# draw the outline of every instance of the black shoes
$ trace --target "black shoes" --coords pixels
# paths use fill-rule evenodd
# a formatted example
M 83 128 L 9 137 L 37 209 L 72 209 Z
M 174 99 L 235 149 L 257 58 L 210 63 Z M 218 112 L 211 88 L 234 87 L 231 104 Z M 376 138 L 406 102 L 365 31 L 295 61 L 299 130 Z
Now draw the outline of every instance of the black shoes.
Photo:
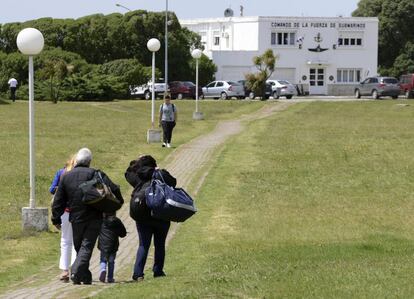
M 153 277 L 154 275 L 154 278 L 165 277 L 166 275 L 163 271 L 159 273 L 154 273 Z

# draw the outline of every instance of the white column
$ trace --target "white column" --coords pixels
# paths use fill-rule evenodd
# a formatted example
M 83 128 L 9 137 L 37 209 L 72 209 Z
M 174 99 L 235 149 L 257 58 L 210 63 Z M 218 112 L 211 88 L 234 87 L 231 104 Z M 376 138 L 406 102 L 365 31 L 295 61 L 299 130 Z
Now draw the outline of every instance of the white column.
M 152 127 L 154 130 L 155 114 L 155 52 L 153 52 L 152 61 L 152 101 L 151 105 L 152 109 L 151 119 L 152 123 Z
M 33 56 L 29 56 L 29 156 L 30 164 L 29 168 L 30 170 L 30 208 L 35 208 L 36 203 L 35 202 L 35 139 L 34 108 L 35 110 L 34 103 L 34 79 L 33 60 Z
M 199 59 L 196 59 L 196 112 L 198 112 L 198 101 L 199 97 L 198 92 L 198 82 L 199 78 L 198 69 L 199 65 L 198 62 L 199 64 Z

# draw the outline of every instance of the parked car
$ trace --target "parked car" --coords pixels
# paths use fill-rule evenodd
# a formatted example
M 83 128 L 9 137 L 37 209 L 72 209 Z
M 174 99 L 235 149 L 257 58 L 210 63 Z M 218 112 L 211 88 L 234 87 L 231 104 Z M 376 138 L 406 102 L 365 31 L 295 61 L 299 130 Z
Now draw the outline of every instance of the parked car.
M 239 83 L 232 81 L 213 81 L 208 84 L 202 88 L 203 97 L 208 98 L 212 98 L 219 99 L 217 98 L 226 99 L 233 97 L 236 97 L 240 99 L 244 99 L 244 90 L 243 86 Z
M 272 95 L 274 99 L 278 99 L 281 96 L 283 96 L 287 98 L 287 99 L 291 99 L 295 93 L 296 89 L 294 85 L 288 81 L 286 80 L 267 80 L 266 82 L 272 85 Z
M 169 83 L 169 90 L 170 94 L 173 99 L 194 98 L 195 100 L 196 94 L 196 86 L 193 82 L 189 81 L 174 81 Z M 202 97 L 202 89 L 199 85 L 198 90 L 198 94 L 199 98 Z
M 374 99 L 377 99 L 383 96 L 390 96 L 394 99 L 397 99 L 400 93 L 400 89 L 399 82 L 396 78 L 390 77 L 369 77 L 356 86 L 354 93 L 356 98 L 360 98 L 362 96 L 370 96 Z
M 405 94 L 406 98 L 412 98 L 414 95 L 414 74 L 405 74 L 400 77 L 400 89 L 403 94 Z
M 238 83 L 241 83 L 239 84 L 243 85 L 245 93 L 245 97 L 247 97 L 251 99 L 255 99 L 257 97 L 261 97 L 263 96 L 261 94 L 257 94 L 247 87 L 246 82 L 246 80 L 239 80 Z M 265 95 L 263 97 L 265 99 L 269 99 L 272 94 L 272 86 L 268 83 L 266 83 L 265 91 Z
M 132 97 L 134 97 L 143 98 L 147 100 L 151 99 L 152 93 L 152 82 L 149 82 L 143 85 L 132 87 L 130 93 Z M 157 82 L 154 84 L 154 88 L 155 96 L 158 97 L 162 97 L 166 89 L 165 87 L 165 83 L 161 82 Z

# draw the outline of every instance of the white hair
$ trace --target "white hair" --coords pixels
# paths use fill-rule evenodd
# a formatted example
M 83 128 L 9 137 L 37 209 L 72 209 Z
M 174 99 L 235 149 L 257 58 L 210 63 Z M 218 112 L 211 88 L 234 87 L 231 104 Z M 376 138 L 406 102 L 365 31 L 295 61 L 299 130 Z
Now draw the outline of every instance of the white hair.
M 89 166 L 92 159 L 92 152 L 87 148 L 82 148 L 77 152 L 76 156 L 75 161 L 76 159 L 76 165 Z

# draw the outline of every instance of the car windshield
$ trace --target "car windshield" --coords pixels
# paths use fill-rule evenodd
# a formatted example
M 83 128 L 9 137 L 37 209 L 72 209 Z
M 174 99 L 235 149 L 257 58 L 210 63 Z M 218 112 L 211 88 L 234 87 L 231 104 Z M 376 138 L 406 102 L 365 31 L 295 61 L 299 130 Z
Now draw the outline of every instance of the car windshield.
M 398 84 L 398 80 L 394 78 L 384 78 L 383 81 L 383 83 L 392 84 Z
M 278 82 L 281 84 L 289 85 L 291 83 L 285 80 L 279 80 Z
M 192 87 L 196 85 L 192 82 L 190 81 L 184 81 L 183 84 L 188 87 Z

